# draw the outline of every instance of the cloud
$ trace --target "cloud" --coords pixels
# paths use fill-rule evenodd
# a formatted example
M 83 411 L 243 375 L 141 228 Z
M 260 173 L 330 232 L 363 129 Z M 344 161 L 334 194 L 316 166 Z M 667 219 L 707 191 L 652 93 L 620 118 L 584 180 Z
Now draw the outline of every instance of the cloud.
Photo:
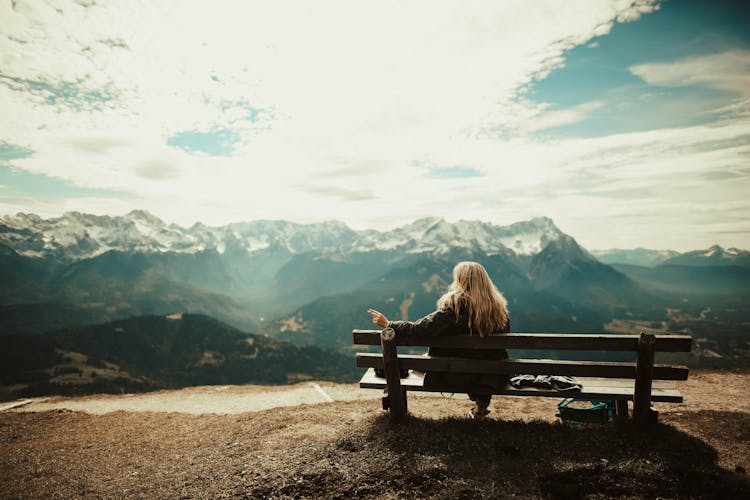
M 644 14 L 652 13 L 660 8 L 658 1 L 640 2 L 635 2 L 629 2 L 629 4 L 617 14 L 616 20 L 619 22 L 625 22 L 634 21 L 640 18 Z
M 57 106 L 61 108 L 68 108 L 74 111 L 92 111 L 114 106 L 113 100 L 117 97 L 117 90 L 110 85 L 106 85 L 95 89 L 88 89 L 79 82 L 61 81 L 52 83 L 40 80 L 32 80 L 15 77 L 0 73 L 0 81 L 10 89 L 27 95 L 31 101 L 38 105 Z
M 504 126 L 498 128 L 503 132 L 510 130 L 516 133 L 522 133 L 526 134 L 555 128 L 580 122 L 586 119 L 593 112 L 601 108 L 605 104 L 600 101 L 592 101 L 568 108 L 562 109 L 551 109 L 548 103 L 534 104 L 525 100 L 521 100 L 513 106 L 516 112 L 506 118 Z
M 483 128 L 489 114 L 513 100 L 519 88 L 562 63 L 565 51 L 601 33 L 601 25 L 610 25 L 619 14 L 638 8 L 602 2 L 571 2 L 563 10 L 554 2 L 537 2 L 532 9 L 509 1 L 489 6 L 481 3 L 455 4 L 376 2 L 354 6 L 348 2 L 328 1 L 306 6 L 292 19 L 287 14 L 294 3 L 227 2 L 211 5 L 196 0 L 181 2 L 178 9 L 172 2 L 94 4 L 17 2 L 15 10 L 5 2 L 1 7 L 0 49 L 3 72 L 0 97 L 17 114 L 0 132 L 13 143 L 40 145 L 34 170 L 92 183 L 86 169 L 135 170 L 125 164 L 101 165 L 99 155 L 84 156 L 80 148 L 66 149 L 54 139 L 60 131 L 87 136 L 94 130 L 113 131 L 137 149 L 158 152 L 169 146 L 169 139 L 192 131 L 231 130 L 238 138 L 230 153 L 263 169 L 285 170 L 290 176 L 331 170 L 325 159 L 333 155 L 350 155 L 356 162 L 405 163 L 429 154 L 433 144 L 455 137 L 471 138 L 472 131 Z M 202 164 L 184 156 L 184 172 L 204 170 Z M 109 181 L 130 184 L 120 173 Z
M 67 143 L 75 149 L 85 153 L 104 154 L 109 153 L 120 147 L 127 146 L 127 142 L 121 139 L 112 137 L 92 135 L 88 137 L 79 137 L 68 139 Z
M 302 184 L 297 186 L 299 190 L 321 196 L 338 198 L 347 201 L 365 201 L 375 199 L 375 197 L 370 190 L 355 190 L 337 186 L 323 185 Z
M 135 171 L 138 176 L 147 179 L 157 180 L 172 179 L 178 177 L 179 173 L 179 168 L 175 165 L 166 162 L 158 161 L 147 161 L 137 166 Z
M 313 177 L 319 179 L 356 178 L 376 172 L 385 172 L 389 167 L 388 163 L 378 160 L 361 160 L 343 155 L 330 155 L 322 160 L 332 165 L 340 165 L 338 167 L 316 173 Z
M 84 196 L 49 202 L 0 199 L 0 211 L 22 207 L 48 215 L 64 209 L 122 213 L 144 207 L 170 221 L 191 224 L 197 220 L 214 224 L 258 218 L 286 218 L 307 222 L 338 217 L 355 226 L 392 227 L 421 216 L 483 219 L 503 223 L 538 215 L 565 216 L 570 231 L 592 247 L 612 237 L 607 216 L 652 221 L 658 215 L 680 228 L 679 217 L 704 221 L 705 215 L 689 211 L 696 204 L 719 206 L 730 216 L 743 209 L 716 201 L 742 199 L 750 186 L 739 166 L 747 163 L 747 124 L 735 119 L 707 125 L 585 139 L 555 139 L 538 133 L 585 120 L 603 104 L 594 101 L 566 109 L 533 101 L 527 92 L 531 85 L 565 64 L 566 52 L 607 35 L 618 22 L 633 21 L 659 7 L 654 1 L 422 2 L 288 2 L 170 0 L 105 3 L 35 2 L 0 2 L 0 100 L 5 118 L 0 122 L 0 141 L 34 153 L 3 160 L 26 173 L 54 177 L 87 189 L 123 189 L 130 199 Z M 741 86 L 746 54 L 731 51 L 722 57 L 633 66 L 632 71 L 650 85 L 676 85 L 695 73 L 695 84 L 736 93 Z M 656 226 L 641 229 L 644 238 L 681 240 Z M 707 171 L 739 172 L 739 177 L 706 181 Z M 467 175 L 430 176 L 430 168 Z M 724 115 L 736 118 L 738 111 L 727 109 Z
M 665 63 L 652 63 L 635 65 L 630 68 L 631 72 L 649 84 L 659 86 L 688 86 L 692 85 L 701 86 L 732 92 L 745 97 L 750 96 L 750 50 L 731 50 L 722 53 L 688 58 L 673 62 Z

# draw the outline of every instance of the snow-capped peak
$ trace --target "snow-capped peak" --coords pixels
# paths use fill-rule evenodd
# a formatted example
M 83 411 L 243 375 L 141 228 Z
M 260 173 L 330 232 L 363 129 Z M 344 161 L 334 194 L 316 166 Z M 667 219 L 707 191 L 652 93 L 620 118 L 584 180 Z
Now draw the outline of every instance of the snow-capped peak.
M 724 252 L 721 246 L 717 245 L 713 245 L 706 250 L 703 255 L 707 257 L 710 257 L 716 255 L 720 255 Z
M 430 252 L 442 254 L 447 253 L 456 248 L 466 248 L 490 254 L 506 253 L 510 247 L 517 255 L 533 255 L 542 250 L 549 242 L 560 238 L 563 233 L 555 226 L 551 219 L 545 218 L 534 219 L 506 226 L 498 226 L 487 222 L 462 220 L 452 223 L 440 218 L 423 218 L 405 226 L 383 233 L 373 231 L 362 234 L 355 244 L 358 250 L 364 251 L 368 248 L 376 248 L 386 250 L 398 249 L 412 253 Z
M 516 253 L 520 255 L 533 255 L 539 253 L 548 243 L 559 239 L 563 234 L 555 225 L 551 218 L 543 217 L 538 217 L 530 220 L 518 222 L 506 227 L 502 231 L 501 240 L 504 245 L 510 248 Z
M 124 217 L 136 221 L 140 221 L 147 224 L 155 226 L 165 226 L 164 222 L 156 216 L 145 210 L 133 210 Z
M 44 220 L 39 216 L 32 213 L 27 213 L 19 212 L 14 216 L 7 215 L 0 217 L 0 222 L 9 226 L 14 227 L 22 227 L 41 223 Z

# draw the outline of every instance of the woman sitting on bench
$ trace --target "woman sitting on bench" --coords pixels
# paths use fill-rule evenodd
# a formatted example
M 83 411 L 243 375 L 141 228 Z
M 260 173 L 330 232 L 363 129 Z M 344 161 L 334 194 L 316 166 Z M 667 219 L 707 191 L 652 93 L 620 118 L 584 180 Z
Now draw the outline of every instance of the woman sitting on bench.
M 371 309 L 367 310 L 373 319 L 373 323 L 382 328 L 390 327 L 395 331 L 397 336 L 409 336 L 415 338 L 448 335 L 478 335 L 482 337 L 489 335 L 509 333 L 510 329 L 506 299 L 493 283 L 483 266 L 476 262 L 460 262 L 453 268 L 453 281 L 446 292 L 437 302 L 437 310 L 430 314 L 414 322 L 406 321 L 389 321 L 381 312 Z M 451 384 L 462 386 L 476 386 L 478 391 L 467 394 L 475 404 L 469 412 L 474 419 L 481 419 L 487 415 L 493 388 L 504 387 L 507 382 L 507 376 L 455 373 L 429 372 L 425 378 L 425 386 Z M 427 355 L 439 357 L 461 357 L 475 359 L 508 359 L 507 352 L 503 349 L 485 350 L 431 347 Z

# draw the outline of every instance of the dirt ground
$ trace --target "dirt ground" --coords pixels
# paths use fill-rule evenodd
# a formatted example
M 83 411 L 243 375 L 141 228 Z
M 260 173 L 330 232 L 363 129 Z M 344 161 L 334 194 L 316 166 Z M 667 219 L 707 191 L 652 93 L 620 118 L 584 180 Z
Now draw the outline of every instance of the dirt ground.
M 470 404 L 465 395 L 450 396 L 409 394 L 410 418 L 395 426 L 380 408 L 377 391 L 360 390 L 356 386 L 320 383 L 321 390 L 335 401 L 330 402 L 310 383 L 286 387 L 238 386 L 204 387 L 129 396 L 91 396 L 83 398 L 53 398 L 0 412 L 0 497 L 5 498 L 133 497 L 198 498 L 244 497 L 257 498 L 375 497 L 380 498 L 484 498 L 489 497 L 594 498 L 649 497 L 682 498 L 750 498 L 750 412 L 746 391 L 750 372 L 692 372 L 689 380 L 678 385 L 686 400 L 683 404 L 656 404 L 661 423 L 645 430 L 613 425 L 570 426 L 557 423 L 555 398 L 495 397 L 490 420 L 477 423 L 464 416 Z
M 41 411 L 66 409 L 100 415 L 120 410 L 138 412 L 150 411 L 187 413 L 196 415 L 209 414 L 234 414 L 258 411 L 279 407 L 323 403 L 331 400 L 342 401 L 378 398 L 377 391 L 361 391 L 356 384 L 337 384 L 326 382 L 307 382 L 286 386 L 245 385 L 241 386 L 202 386 L 185 388 L 180 390 L 165 390 L 141 394 L 109 395 L 104 394 L 81 397 L 64 397 L 30 398 L 29 402 L 15 411 Z

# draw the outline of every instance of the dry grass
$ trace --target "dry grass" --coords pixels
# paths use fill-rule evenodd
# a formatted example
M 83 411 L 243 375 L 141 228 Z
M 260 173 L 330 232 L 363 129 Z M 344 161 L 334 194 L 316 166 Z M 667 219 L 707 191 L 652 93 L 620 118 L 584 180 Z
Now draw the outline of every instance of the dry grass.
M 226 415 L 189 415 L 180 413 L 116 412 L 98 416 L 63 410 L 34 413 L 14 411 L 0 413 L 0 468 L 3 477 L 0 493 L 4 498 L 73 497 L 202 497 L 300 498 L 309 497 L 447 498 L 520 497 L 565 498 L 655 497 L 680 498 L 749 498 L 750 479 L 740 471 L 750 466 L 750 412 L 717 407 L 691 399 L 689 405 L 674 405 L 671 411 L 662 410 L 661 423 L 647 430 L 613 426 L 571 427 L 554 422 L 554 400 L 538 398 L 497 398 L 489 421 L 477 422 L 464 418 L 465 398 L 414 397 L 409 400 L 413 416 L 395 426 L 371 399 L 272 409 L 258 412 Z M 685 395 L 711 390 L 699 374 Z M 724 395 L 735 402 L 748 384 L 724 389 Z M 744 383 L 750 376 L 738 374 Z

